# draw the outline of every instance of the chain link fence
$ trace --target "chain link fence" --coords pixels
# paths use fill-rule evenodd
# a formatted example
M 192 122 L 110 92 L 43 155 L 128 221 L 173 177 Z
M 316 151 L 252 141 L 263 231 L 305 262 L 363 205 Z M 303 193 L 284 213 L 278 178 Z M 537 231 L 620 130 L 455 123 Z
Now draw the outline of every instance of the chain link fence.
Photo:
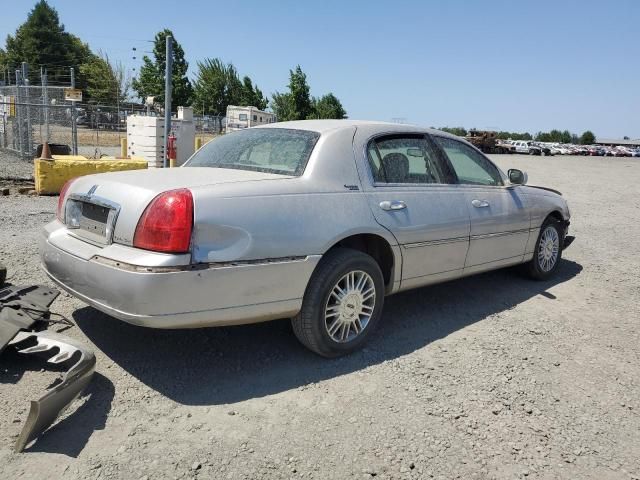
M 65 87 L 43 86 L 0 86 L 0 148 L 11 150 L 24 159 L 34 158 L 38 153 L 38 146 L 47 142 L 60 152 L 73 152 L 98 159 L 101 155 L 119 155 L 121 138 L 126 138 L 127 116 L 134 114 L 154 114 L 141 105 L 129 103 L 118 105 L 101 105 L 73 102 L 65 100 Z M 208 140 L 215 136 L 224 132 L 225 120 L 224 116 L 194 116 L 196 135 Z

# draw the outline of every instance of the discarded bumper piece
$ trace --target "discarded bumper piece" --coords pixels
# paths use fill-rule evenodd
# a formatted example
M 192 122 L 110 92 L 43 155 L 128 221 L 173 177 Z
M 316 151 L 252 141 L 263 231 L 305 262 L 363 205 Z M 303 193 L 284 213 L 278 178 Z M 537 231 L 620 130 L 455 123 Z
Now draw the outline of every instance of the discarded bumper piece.
M 27 444 L 52 424 L 61 413 L 80 395 L 91 379 L 95 370 L 96 359 L 94 353 L 72 339 L 49 332 L 27 332 L 21 331 L 8 343 L 17 347 L 19 352 L 24 354 L 43 352 L 50 352 L 57 348 L 58 352 L 46 361 L 49 363 L 58 364 L 77 358 L 77 360 L 69 370 L 65 373 L 61 382 L 53 386 L 39 400 L 31 401 L 31 407 L 25 424 L 15 444 L 15 452 L 21 452 Z M 23 348 L 19 344 L 26 344 L 35 341 L 35 345 L 27 346 Z
M 49 307 L 60 293 L 58 290 L 42 286 L 8 286 L 4 288 L 0 288 L 0 353 L 13 337 L 14 338 L 19 331 L 29 329 L 36 321 L 48 319 L 49 314 Z
M 27 444 L 50 426 L 56 419 L 82 392 L 91 379 L 95 370 L 96 359 L 94 354 L 73 339 L 47 331 L 38 332 L 25 330 L 32 328 L 36 322 L 50 319 L 49 307 L 59 294 L 58 290 L 40 286 L 11 286 L 0 289 L 0 353 L 8 344 L 17 348 L 20 353 L 29 354 L 38 353 L 51 354 L 47 362 L 53 364 L 72 363 L 70 369 L 63 375 L 62 380 L 50 387 L 40 399 L 31 401 L 30 412 L 14 447 L 16 452 L 21 452 Z

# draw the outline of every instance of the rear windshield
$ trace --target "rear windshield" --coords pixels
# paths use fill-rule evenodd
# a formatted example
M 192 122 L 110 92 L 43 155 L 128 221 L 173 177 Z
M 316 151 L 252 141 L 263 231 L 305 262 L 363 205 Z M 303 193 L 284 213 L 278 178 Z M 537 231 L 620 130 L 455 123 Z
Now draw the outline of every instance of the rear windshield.
M 193 155 L 184 167 L 201 167 L 228 168 L 297 176 L 302 174 L 311 153 L 320 135 L 316 132 L 301 130 L 274 128 L 257 128 L 243 130 L 223 135 L 209 142 Z

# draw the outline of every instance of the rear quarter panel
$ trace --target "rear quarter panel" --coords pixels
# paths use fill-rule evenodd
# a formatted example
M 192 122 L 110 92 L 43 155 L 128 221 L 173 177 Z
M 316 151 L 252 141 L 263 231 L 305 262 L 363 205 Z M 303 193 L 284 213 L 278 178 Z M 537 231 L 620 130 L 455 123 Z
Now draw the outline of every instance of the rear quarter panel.
M 313 151 L 302 177 L 193 188 L 194 203 L 193 262 L 200 263 L 268 259 L 323 254 L 340 239 L 359 233 L 376 233 L 387 239 L 392 246 L 396 243 L 392 235 L 377 224 L 363 194 L 355 163 L 352 143 L 355 128 L 331 131 L 322 135 Z

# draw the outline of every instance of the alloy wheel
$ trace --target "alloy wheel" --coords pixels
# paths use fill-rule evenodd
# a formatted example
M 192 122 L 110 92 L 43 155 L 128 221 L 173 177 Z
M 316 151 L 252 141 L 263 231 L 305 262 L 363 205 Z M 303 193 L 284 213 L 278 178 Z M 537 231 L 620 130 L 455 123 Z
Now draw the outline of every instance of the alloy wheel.
M 333 341 L 340 343 L 350 342 L 362 333 L 368 325 L 375 308 L 376 294 L 374 281 L 368 273 L 360 270 L 354 270 L 341 277 L 331 290 L 325 308 L 325 325 L 326 331 Z
M 559 235 L 557 229 L 552 226 L 547 226 L 541 237 L 538 252 L 538 263 L 541 270 L 545 272 L 551 271 L 554 267 L 557 261 L 559 252 L 560 242 Z

